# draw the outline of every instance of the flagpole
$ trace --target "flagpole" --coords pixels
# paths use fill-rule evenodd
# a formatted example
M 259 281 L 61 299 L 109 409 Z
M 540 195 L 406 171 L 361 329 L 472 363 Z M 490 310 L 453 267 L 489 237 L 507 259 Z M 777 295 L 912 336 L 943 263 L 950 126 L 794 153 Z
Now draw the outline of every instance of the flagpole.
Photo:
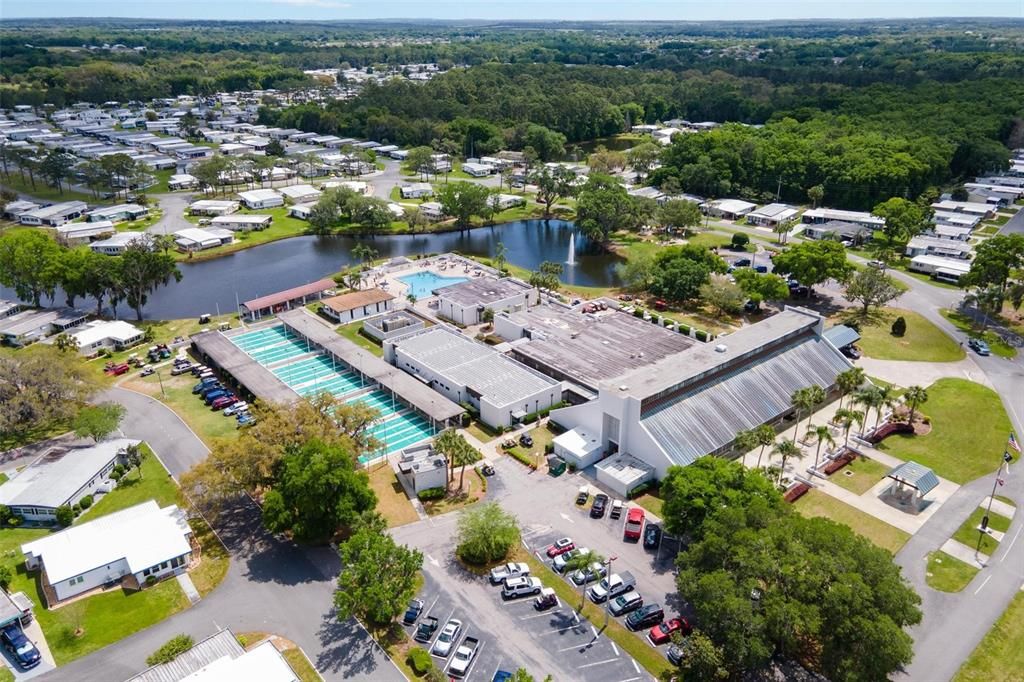
M 1005 465 L 1008 472 L 1008 465 L 1012 458 L 1008 451 L 1004 451 L 1003 457 L 995 475 L 992 491 L 990 495 L 985 515 L 983 517 L 981 525 L 982 532 L 986 532 L 988 526 L 990 514 L 997 488 L 1002 483 L 1001 476 Z

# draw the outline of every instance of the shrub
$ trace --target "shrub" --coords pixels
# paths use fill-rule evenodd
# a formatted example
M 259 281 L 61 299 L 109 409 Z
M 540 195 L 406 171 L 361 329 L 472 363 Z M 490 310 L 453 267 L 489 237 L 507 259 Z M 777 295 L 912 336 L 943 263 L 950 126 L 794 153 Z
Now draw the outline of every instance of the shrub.
M 698 341 L 705 342 L 709 341 L 709 335 L 707 331 L 701 330 L 695 330 L 695 337 Z
M 536 470 L 537 466 L 533 457 L 520 452 L 516 450 L 511 449 L 505 451 L 518 461 L 532 469 Z
M 5 591 L 8 589 L 13 579 L 14 575 L 12 568 L 6 565 L 2 565 L 0 568 L 0 587 Z
M 472 565 L 485 565 L 498 560 L 504 560 L 514 548 L 518 546 L 521 538 L 516 517 L 502 509 L 498 504 L 492 502 L 475 505 L 462 512 L 459 516 L 456 535 L 457 539 L 456 555 L 463 561 Z
M 146 659 L 148 665 L 153 666 L 170 662 L 193 647 L 194 641 L 192 637 L 186 634 L 180 634 L 169 640 Z
M 3 525 L 9 522 L 12 517 L 12 514 L 9 508 L 5 505 L 0 505 L 0 525 Z
M 737 233 L 732 235 L 731 242 L 731 249 L 736 250 L 744 250 L 747 245 L 749 244 L 750 240 L 749 236 L 745 234 L 741 234 Z
M 681 334 L 689 336 L 691 329 L 688 325 L 680 323 L 678 326 L 678 330 Z
M 418 498 L 422 501 L 427 501 L 443 499 L 447 493 L 444 487 L 434 487 L 425 489 L 417 494 Z
M 544 450 L 545 454 L 552 454 L 554 451 L 554 444 L 549 442 L 545 444 Z
M 86 495 L 79 500 L 78 504 L 82 510 L 86 510 L 92 506 L 93 502 L 93 497 L 90 495 Z
M 125 474 L 125 470 L 123 464 L 117 464 L 112 470 L 109 475 L 110 480 L 118 481 Z
M 145 581 L 146 585 L 150 587 L 156 584 L 157 583 L 157 579 L 155 575 L 150 575 L 148 576 L 147 576 Z
M 641 495 L 648 490 L 651 489 L 653 485 L 652 482 L 648 481 L 640 484 L 631 489 L 627 493 L 627 499 L 633 499 Z
M 902 337 L 905 335 L 907 327 L 906 321 L 903 316 L 898 316 L 891 326 L 891 335 L 898 337 Z
M 58 524 L 63 527 L 67 527 L 72 524 L 75 515 L 72 507 L 65 505 L 61 505 L 56 510 L 56 519 Z
M 634 317 L 641 318 L 643 318 L 644 314 L 644 310 L 638 307 L 634 309 L 633 313 Z
M 650 322 L 654 324 L 659 324 L 661 319 L 659 315 L 652 313 L 650 318 Z
M 7 525 L 14 527 L 20 526 L 24 520 L 22 516 L 16 515 L 12 515 L 7 521 Z
M 433 662 L 431 656 L 428 651 L 420 647 L 415 647 L 410 650 L 406 660 L 407 664 L 411 667 L 416 674 L 421 676 L 426 674 L 429 669 L 433 666 Z

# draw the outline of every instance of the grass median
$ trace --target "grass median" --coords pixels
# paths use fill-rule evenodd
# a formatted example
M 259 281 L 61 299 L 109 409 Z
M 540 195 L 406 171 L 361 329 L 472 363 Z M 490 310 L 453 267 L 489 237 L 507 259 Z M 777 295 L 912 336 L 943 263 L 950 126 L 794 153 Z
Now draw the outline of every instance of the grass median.
M 954 678 L 954 682 L 969 682 L 1012 681 L 1019 682 L 1024 679 L 1024 592 L 1018 592 L 1006 610 L 975 650 Z
M 978 572 L 978 568 L 970 565 L 942 551 L 929 552 L 926 574 L 926 583 L 933 589 L 945 592 L 954 593 L 962 591 L 971 581 Z

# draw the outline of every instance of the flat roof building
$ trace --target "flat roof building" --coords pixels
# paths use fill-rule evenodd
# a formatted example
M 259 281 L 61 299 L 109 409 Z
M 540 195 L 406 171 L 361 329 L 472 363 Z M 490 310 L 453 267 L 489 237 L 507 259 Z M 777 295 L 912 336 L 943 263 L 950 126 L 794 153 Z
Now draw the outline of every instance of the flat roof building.
M 282 187 L 276 190 L 286 198 L 295 203 L 303 203 L 314 202 L 319 199 L 321 192 L 309 184 L 299 184 Z
M 146 243 L 152 238 L 146 232 L 122 232 L 114 234 L 107 239 L 95 241 L 90 244 L 90 247 L 94 252 L 107 255 L 121 255 L 131 246 L 137 243 L 142 244 Z
M 250 209 L 257 210 L 283 206 L 284 202 L 283 196 L 277 191 L 270 189 L 259 189 L 239 193 L 239 197 L 243 205 Z
M 779 203 L 772 203 L 750 212 L 746 215 L 748 223 L 755 225 L 769 227 L 774 227 L 793 219 L 798 215 L 799 211 L 795 208 L 785 204 Z
M 211 220 L 210 227 L 215 228 L 234 231 L 243 231 L 260 230 L 265 229 L 271 226 L 273 219 L 272 215 L 254 214 L 235 214 L 233 215 L 219 215 Z
M 309 302 L 322 299 L 324 294 L 337 286 L 333 280 L 325 278 L 320 280 L 275 293 L 252 299 L 241 304 L 240 313 L 252 320 L 260 319 L 265 316 L 271 316 L 298 306 L 302 306 Z
M 340 323 L 346 323 L 377 315 L 391 311 L 395 296 L 381 289 L 374 288 L 363 290 L 354 291 L 325 299 L 322 302 L 321 312 Z
M 97 320 L 87 324 L 78 331 L 70 335 L 75 341 L 78 353 L 89 358 L 97 353 L 102 349 L 107 349 L 117 351 L 124 350 L 144 341 L 145 334 L 142 330 L 127 322 L 119 320 L 107 321 Z
M 67 201 L 20 213 L 18 219 L 21 224 L 28 225 L 41 225 L 53 227 L 60 226 L 83 215 L 87 208 L 87 203 L 80 201 Z
M 86 214 L 87 222 L 108 221 L 113 222 L 132 221 L 144 217 L 149 214 L 149 209 L 137 204 L 122 204 L 114 206 L 98 208 Z
M 447 286 L 438 290 L 438 311 L 439 315 L 460 325 L 474 325 L 480 323 L 483 312 L 488 309 L 495 313 L 506 311 L 519 311 L 537 303 L 538 299 L 537 289 L 518 279 L 507 278 L 482 277 Z
M 127 682 L 299 682 L 299 678 L 269 638 L 246 651 L 229 629 L 225 629 L 195 644 L 188 650 L 178 655 L 171 661 L 157 665 L 131 678 Z
M 193 201 L 189 206 L 189 213 L 192 215 L 217 216 L 223 216 L 237 212 L 240 208 L 240 204 L 236 201 L 214 200 L 204 200 Z
M 199 251 L 232 243 L 234 238 L 234 233 L 229 230 L 217 227 L 207 229 L 201 228 L 188 228 L 174 232 L 176 248 L 184 252 Z
M 734 220 L 748 214 L 756 209 L 756 204 L 736 199 L 720 199 L 706 203 L 703 207 L 706 213 L 713 216 L 721 217 L 728 220 Z
M 88 319 L 88 312 L 70 308 L 61 308 L 25 310 L 0 319 L 0 338 L 7 344 L 17 346 L 28 344 L 57 333 L 63 332 L 82 324 Z
M 834 221 L 857 224 L 872 230 L 884 229 L 885 224 L 884 220 L 867 212 L 853 211 L 825 208 L 817 208 L 805 211 L 801 217 L 802 222 L 808 224 L 819 224 Z
M 493 427 L 513 425 L 527 415 L 561 402 L 562 384 L 496 351 L 491 347 L 477 342 L 446 326 L 436 325 L 421 331 L 387 340 L 384 344 L 385 359 L 456 403 L 468 403 L 479 411 L 481 420 Z
M 55 228 L 56 236 L 58 241 L 68 246 L 77 246 L 87 244 L 100 239 L 109 237 L 116 233 L 116 229 L 111 221 L 99 221 L 84 223 L 78 222 L 65 224 Z

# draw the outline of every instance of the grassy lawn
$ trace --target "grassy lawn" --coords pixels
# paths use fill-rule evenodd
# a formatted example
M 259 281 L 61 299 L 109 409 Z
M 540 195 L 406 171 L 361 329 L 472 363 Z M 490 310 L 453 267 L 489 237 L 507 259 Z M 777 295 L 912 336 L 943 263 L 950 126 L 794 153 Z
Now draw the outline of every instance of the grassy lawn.
M 902 460 L 913 460 L 933 469 L 937 475 L 961 484 L 966 483 L 990 472 L 1002 463 L 1001 458 L 1011 426 L 998 395 L 987 387 L 962 379 L 942 379 L 927 387 L 928 401 L 920 409 L 931 418 L 932 431 L 924 435 L 893 435 L 879 444 L 878 448 Z
M 0 667 L 0 682 L 14 682 L 15 678 L 13 672 L 9 668 L 5 667 Z
M 214 438 L 236 438 L 238 433 L 236 420 L 232 417 L 225 417 L 221 411 L 214 411 L 198 396 L 191 393 L 197 379 L 190 373 L 171 377 L 166 371 L 162 371 L 163 395 L 161 391 L 160 380 L 156 374 L 133 381 L 125 387 L 146 393 L 159 399 L 178 414 L 198 436 L 209 446 Z
M 55 188 L 51 187 L 37 174 L 34 188 L 26 173 L 24 181 L 19 174 L 12 169 L 10 175 L 0 180 L 0 185 L 19 193 L 27 195 L 36 199 L 57 203 L 58 202 L 78 200 L 88 202 L 91 206 L 98 203 L 110 203 L 97 200 L 90 194 L 68 189 L 66 185 L 62 193 Z
M 850 527 L 853 531 L 869 540 L 878 546 L 895 554 L 910 538 L 909 534 L 834 498 L 818 490 L 811 490 L 794 504 L 798 512 L 809 517 L 823 517 Z
M 472 466 L 467 466 L 461 491 L 458 487 L 461 468 L 456 469 L 454 479 L 450 486 L 449 495 L 441 500 L 423 501 L 424 510 L 431 516 L 442 515 L 474 504 L 483 498 L 486 491 L 485 482 L 476 474 L 472 470 Z
M 985 509 L 978 507 L 953 535 L 953 539 L 973 549 L 977 548 L 982 553 L 991 556 L 998 547 L 999 543 L 994 537 L 986 533 L 981 533 L 978 529 L 985 514 Z M 989 516 L 989 528 L 1004 533 L 1008 530 L 1011 520 L 992 512 Z M 979 537 L 981 541 L 979 546 Z
M 870 458 L 860 457 L 829 477 L 829 481 L 859 495 L 866 492 L 883 478 L 890 468 Z
M 0 532 L 0 561 L 9 566 L 22 562 L 23 556 L 20 548 L 22 544 L 27 543 L 48 535 L 51 531 L 44 528 L 2 528 Z
M 470 425 L 464 429 L 473 436 L 483 443 L 487 443 L 500 435 L 485 424 L 477 420 L 473 420 Z
M 660 518 L 664 518 L 663 513 L 663 500 L 660 496 L 660 491 L 656 488 L 647 491 L 633 500 L 634 502 Z
M 323 679 L 315 669 L 312 664 L 303 652 L 296 647 L 291 649 L 287 649 L 281 653 L 301 682 L 318 682 Z
M 513 448 L 509 449 L 508 452 L 514 452 L 532 458 L 536 461 L 543 455 L 547 444 L 552 442 L 557 434 L 552 431 L 545 425 L 535 427 L 528 431 L 529 435 L 533 438 L 534 443 L 532 447 L 528 448 L 517 445 Z
M 956 675 L 953 682 L 988 682 L 997 680 L 1007 682 L 1021 682 L 1024 678 L 1024 593 L 1018 592 L 1006 610 Z
M 866 356 L 881 360 L 903 360 L 929 362 L 949 362 L 962 359 L 965 355 L 964 350 L 941 330 L 922 316 L 912 311 L 886 308 L 870 320 L 861 324 L 861 339 L 858 344 Z M 898 316 L 903 316 L 907 324 L 907 329 L 903 338 L 891 335 L 891 325 Z
M 926 581 L 929 587 L 944 592 L 960 592 L 966 587 L 978 572 L 979 568 L 970 565 L 942 551 L 929 552 L 926 576 Z
M 609 626 L 602 634 L 612 640 L 657 679 L 662 679 L 663 674 L 678 670 L 667 661 L 661 651 L 649 645 L 643 638 L 644 630 L 637 633 L 630 632 L 625 626 L 615 619 L 609 619 Z M 548 566 L 540 561 L 531 553 L 520 548 L 513 559 L 526 562 L 531 568 L 531 575 L 539 577 L 545 586 L 553 588 L 563 605 L 574 608 L 580 604 L 580 593 L 568 583 L 556 576 Z M 584 599 L 583 616 L 593 623 L 603 623 L 604 611 L 588 599 Z
M 1006 358 L 1012 358 L 1016 356 L 1017 352 L 1016 348 L 1008 344 L 997 334 L 993 330 L 978 331 L 970 318 L 958 312 L 944 308 L 940 313 L 943 317 L 959 329 L 973 338 L 980 338 L 988 344 L 993 354 Z
M 196 538 L 201 545 L 202 554 L 200 564 L 190 571 L 189 575 L 200 595 L 205 597 L 223 580 L 227 573 L 230 559 L 227 550 L 205 521 L 197 517 L 189 521 Z
M 165 580 L 153 587 L 134 593 L 117 590 L 95 595 L 54 610 L 42 609 L 42 597 L 36 576 L 26 574 L 23 563 L 18 568 L 10 591 L 23 591 L 35 604 L 35 616 L 43 630 L 58 667 L 106 646 L 165 619 L 171 615 L 188 607 L 189 603 L 176 580 Z M 76 628 L 82 632 L 76 637 Z
M 273 219 L 271 225 L 268 229 L 236 233 L 236 240 L 231 244 L 192 254 L 176 252 L 172 252 L 178 260 L 190 260 L 197 261 L 220 257 L 229 253 L 278 240 L 305 234 L 308 228 L 308 222 L 288 215 L 288 207 L 276 207 L 278 208 L 256 210 L 242 209 L 236 214 L 241 215 L 253 214 L 270 215 Z
M 114 226 L 118 232 L 133 231 L 141 231 L 159 221 L 163 216 L 163 211 L 153 203 L 150 207 L 150 211 L 147 216 L 138 220 L 118 223 Z
M 142 479 L 134 468 L 122 478 L 118 486 L 108 494 L 102 496 L 96 503 L 80 516 L 78 523 L 89 521 L 154 499 L 161 507 L 171 504 L 179 504 L 179 489 L 165 469 L 147 445 L 142 445 L 144 456 L 142 467 Z
M 382 357 L 383 353 L 383 349 L 381 345 L 373 339 L 362 332 L 363 324 L 361 320 L 340 326 L 336 329 L 337 333 L 354 344 L 368 351 L 378 357 Z
M 369 472 L 371 486 L 378 499 L 376 510 L 381 513 L 387 521 L 389 527 L 395 527 L 418 521 L 419 517 L 406 495 L 393 470 L 390 466 L 378 466 Z

